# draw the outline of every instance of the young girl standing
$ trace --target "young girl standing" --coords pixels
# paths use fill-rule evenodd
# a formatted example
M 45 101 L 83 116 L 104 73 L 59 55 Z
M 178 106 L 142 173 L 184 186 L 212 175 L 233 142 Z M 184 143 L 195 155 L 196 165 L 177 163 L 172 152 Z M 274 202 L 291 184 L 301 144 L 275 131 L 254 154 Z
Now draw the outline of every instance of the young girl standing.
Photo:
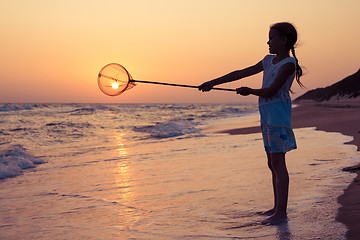
M 295 28 L 291 23 L 283 22 L 274 24 L 270 27 L 268 44 L 270 55 L 265 56 L 262 60 L 255 65 L 244 69 L 235 71 L 223 76 L 210 81 L 206 82 L 199 86 L 199 90 L 204 92 L 209 91 L 216 85 L 238 80 L 259 73 L 263 71 L 263 81 L 261 89 L 254 89 L 246 87 L 237 88 L 237 93 L 246 96 L 251 94 L 259 96 L 259 110 L 261 118 L 261 127 L 265 149 L 268 161 L 268 166 L 271 170 L 274 195 L 274 207 L 262 214 L 272 216 L 261 223 L 264 224 L 281 224 L 287 220 L 287 207 L 289 183 L 289 177 L 286 165 L 285 158 L 286 152 L 297 148 L 294 134 L 291 127 L 291 99 L 289 95 L 290 89 L 295 77 L 301 87 L 300 77 L 302 76 L 302 70 L 299 64 L 296 56 L 294 47 L 297 40 L 297 32 Z M 294 57 L 290 57 L 290 51 Z

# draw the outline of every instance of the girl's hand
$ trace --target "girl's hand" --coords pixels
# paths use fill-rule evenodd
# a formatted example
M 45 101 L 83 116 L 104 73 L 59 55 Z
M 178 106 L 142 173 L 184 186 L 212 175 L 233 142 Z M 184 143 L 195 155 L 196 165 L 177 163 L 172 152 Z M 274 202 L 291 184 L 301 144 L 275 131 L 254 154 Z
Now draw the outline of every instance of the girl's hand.
M 212 81 L 209 81 L 204 83 L 198 87 L 199 91 L 206 92 L 210 91 L 214 86 L 211 82 Z
M 252 89 L 247 87 L 240 87 L 242 88 L 237 88 L 236 90 L 238 95 L 239 94 L 243 96 L 247 96 L 252 93 L 251 92 Z

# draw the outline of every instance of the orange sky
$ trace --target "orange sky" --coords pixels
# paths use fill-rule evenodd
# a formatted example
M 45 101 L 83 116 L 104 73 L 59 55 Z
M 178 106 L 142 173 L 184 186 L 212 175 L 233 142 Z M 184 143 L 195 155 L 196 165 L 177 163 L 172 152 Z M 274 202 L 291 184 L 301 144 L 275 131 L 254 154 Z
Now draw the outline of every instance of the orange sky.
M 253 1 L 231 0 L 131 0 L 58 0 L 16 0 L 12 1 L 0 0 L 0 27 L 1 31 L 0 46 L 0 102 L 113 102 L 117 103 L 138 102 L 146 103 L 151 102 L 237 102 L 256 101 L 256 97 L 242 97 L 230 92 L 219 92 L 201 93 L 194 89 L 141 84 L 117 97 L 106 96 L 97 87 L 97 74 L 104 65 L 113 62 L 121 63 L 136 79 L 196 85 L 234 70 L 244 68 L 261 60 L 268 52 L 267 40 L 269 25 L 279 21 L 291 21 L 298 28 L 300 45 L 296 51 L 301 65 L 306 67 L 306 75 L 301 80 L 308 89 L 328 86 L 357 71 L 360 67 L 360 47 L 359 16 L 360 0 L 336 0 L 271 1 L 263 0 Z M 236 83 L 226 84 L 222 87 L 233 88 L 243 86 L 260 87 L 262 74 Z M 294 84 L 295 97 L 306 92 Z

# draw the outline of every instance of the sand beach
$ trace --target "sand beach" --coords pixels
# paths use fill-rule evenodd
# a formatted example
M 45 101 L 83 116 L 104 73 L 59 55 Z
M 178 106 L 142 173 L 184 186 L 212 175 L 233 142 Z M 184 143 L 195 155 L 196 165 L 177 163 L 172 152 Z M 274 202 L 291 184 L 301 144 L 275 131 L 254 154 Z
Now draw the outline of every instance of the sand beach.
M 292 122 L 293 128 L 316 127 L 317 130 L 322 130 L 328 132 L 338 132 L 348 136 L 352 136 L 354 139 L 346 144 L 352 144 L 357 146 L 358 152 L 360 149 L 360 102 L 358 98 L 351 100 L 348 99 L 316 103 L 312 101 L 298 103 L 294 104 L 292 115 Z M 357 173 L 357 177 L 353 181 L 344 191 L 342 195 L 338 197 L 338 201 L 341 205 L 336 219 L 347 226 L 348 230 L 346 235 L 347 239 L 359 239 L 360 233 L 360 158 L 357 166 L 344 166 L 344 171 L 349 171 Z M 260 127 L 256 126 L 252 127 L 248 127 L 235 129 L 224 130 L 223 133 L 228 133 L 233 135 L 238 134 L 248 134 L 258 132 L 260 132 Z

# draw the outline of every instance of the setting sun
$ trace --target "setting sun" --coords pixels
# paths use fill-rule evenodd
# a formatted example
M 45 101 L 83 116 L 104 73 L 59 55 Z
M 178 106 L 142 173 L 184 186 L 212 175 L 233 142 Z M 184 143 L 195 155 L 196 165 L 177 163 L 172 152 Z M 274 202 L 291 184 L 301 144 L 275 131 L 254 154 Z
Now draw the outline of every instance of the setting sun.
M 112 83 L 112 88 L 114 89 L 118 89 L 119 88 L 119 84 L 117 82 L 113 82 L 115 83 Z

